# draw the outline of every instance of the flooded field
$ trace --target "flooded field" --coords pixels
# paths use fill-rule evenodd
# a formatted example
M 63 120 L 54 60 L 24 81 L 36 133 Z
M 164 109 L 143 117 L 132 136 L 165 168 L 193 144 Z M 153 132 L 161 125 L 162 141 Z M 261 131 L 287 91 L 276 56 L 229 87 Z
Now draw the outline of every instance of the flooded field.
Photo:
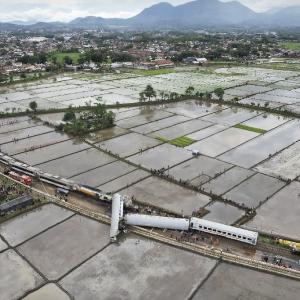
M 300 122 L 297 120 L 291 121 L 275 129 L 248 142 L 237 148 L 230 151 L 219 157 L 222 160 L 247 168 L 252 167 L 272 155 L 290 145 L 296 141 L 300 139 Z
M 144 180 L 119 192 L 130 196 L 134 196 L 134 198 L 141 202 L 147 203 L 175 212 L 179 214 L 191 215 L 193 211 L 196 211 L 210 202 L 210 198 L 204 195 L 184 188 L 172 183 L 153 177 Z
M 49 173 L 58 175 L 66 178 L 71 177 L 76 175 L 101 166 L 109 163 L 116 160 L 112 157 L 94 148 L 89 149 L 85 150 L 54 160 L 44 163 L 38 165 L 38 167 L 44 171 Z
M 230 205 L 219 202 L 216 201 L 204 207 L 210 212 L 204 216 L 203 219 L 228 225 L 231 225 L 243 216 L 245 213 L 244 211 L 240 209 Z
M 205 182 L 216 176 L 216 175 L 224 172 L 228 169 L 232 167 L 232 165 L 204 156 L 199 156 L 201 157 L 194 158 L 176 166 L 172 168 L 168 171 L 168 174 L 175 178 L 179 181 L 181 180 L 183 181 L 187 180 L 192 181 L 200 177 Z
M 102 190 L 109 193 L 109 192 L 114 193 L 126 188 L 131 185 L 136 183 L 141 180 L 145 179 L 147 177 L 151 176 L 150 173 L 146 172 L 142 170 L 134 170 L 134 171 L 124 175 L 105 184 L 98 187 Z
M 104 165 L 106 166 L 99 167 L 90 171 L 85 172 L 79 175 L 70 178 L 76 182 L 89 185 L 95 187 L 102 185 L 111 181 L 126 174 L 131 172 L 137 168 L 134 167 L 124 162 L 120 161 L 116 161 L 111 163 Z
M 185 148 L 189 150 L 194 150 L 194 149 L 198 150 L 202 154 L 207 155 L 211 157 L 215 157 L 236 147 L 245 142 L 254 138 L 260 134 L 248 131 L 235 128 L 230 128 L 215 134 L 209 137 L 191 145 Z
M 19 252 L 23 255 L 43 273 L 49 280 L 55 280 L 59 278 L 74 267 L 100 250 L 109 243 L 109 227 L 84 217 L 77 215 L 37 236 L 32 239 L 18 248 Z
M 22 215 L 19 217 L 8 221 L 0 225 L 0 235 L 4 237 L 8 241 L 10 245 L 15 246 L 20 244 L 51 226 L 52 226 L 73 215 L 71 211 L 66 210 L 57 206 L 49 204 L 50 205 L 45 205 L 30 212 Z
M 52 145 L 41 148 L 38 148 L 34 150 L 25 152 L 14 156 L 14 158 L 29 164 L 33 166 L 56 159 L 60 157 L 66 156 L 76 152 L 79 152 L 92 147 L 86 143 L 78 142 L 74 140 L 68 140 L 66 141 L 60 142 Z
M 0 283 L 1 297 L 4 299 L 17 299 L 27 292 L 34 289 L 44 282 L 41 276 L 24 260 L 14 251 L 14 250 L 10 249 L 0 254 L 0 273 L 1 279 Z
M 263 163 L 258 165 L 255 169 L 262 173 L 274 176 L 292 180 L 296 179 L 300 174 L 300 142 L 296 142 L 296 143 L 292 145 Z
M 114 244 L 102 251 L 69 275 L 64 278 L 60 283 L 65 289 L 77 299 L 99 299 L 99 293 L 103 299 L 115 299 L 123 295 L 125 299 L 186 299 L 197 287 L 200 282 L 205 278 L 217 262 L 212 259 L 198 256 L 194 254 L 141 238 L 136 242 L 137 236 L 129 236 L 121 242 L 119 246 Z M 119 282 L 117 286 L 113 283 Z
M 286 236 L 293 240 L 293 238 L 299 240 L 300 236 L 299 228 L 297 225 L 299 221 L 300 207 L 299 199 L 300 183 L 298 182 L 293 182 L 289 185 L 288 185 L 268 200 L 269 201 L 257 210 L 257 214 L 252 221 L 247 223 L 247 227 L 253 228 L 267 232 L 273 232 L 279 235 Z
M 156 147 L 130 157 L 128 160 L 137 165 L 140 165 L 150 170 L 155 169 L 167 168 L 173 166 L 193 157 L 191 153 L 181 148 L 179 148 L 169 144 L 163 144 Z
M 236 203 L 243 205 L 250 208 L 255 208 L 260 205 L 263 201 L 267 201 L 273 194 L 282 188 L 285 184 L 284 182 L 274 178 L 261 174 L 256 174 L 240 184 L 234 188 L 224 195 L 224 198 L 229 199 Z
M 213 192 L 214 194 L 221 195 L 225 193 L 240 183 L 255 174 L 254 173 L 254 172 L 250 170 L 245 169 L 238 167 L 234 167 L 225 172 L 216 178 L 203 185 L 202 187 L 205 191 L 209 192 Z
M 238 297 L 243 300 L 262 299 L 272 299 L 276 300 L 297 298 L 299 291 L 299 282 L 269 274 L 225 263 L 221 263 L 214 271 L 207 281 L 202 285 L 193 298 L 193 300 L 200 300 L 204 299 L 211 300 L 230 300 Z
M 123 135 L 119 137 L 114 138 L 95 145 L 102 149 L 118 155 L 121 157 L 126 157 L 156 146 L 162 143 L 158 140 L 136 133 L 128 133 L 130 134 Z

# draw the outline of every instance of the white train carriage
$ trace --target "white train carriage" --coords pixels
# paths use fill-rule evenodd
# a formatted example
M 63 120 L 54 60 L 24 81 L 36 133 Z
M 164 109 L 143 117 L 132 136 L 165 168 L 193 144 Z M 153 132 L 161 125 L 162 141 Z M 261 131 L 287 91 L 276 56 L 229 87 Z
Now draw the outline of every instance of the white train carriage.
M 126 214 L 124 219 L 125 223 L 129 225 L 146 227 L 157 228 L 174 230 L 187 231 L 189 230 L 189 223 L 190 225 L 189 219 L 177 218 L 166 217 L 149 215 L 137 214 Z
M 120 230 L 120 223 L 123 218 L 123 204 L 124 204 L 122 196 L 119 194 L 114 194 L 112 200 L 111 220 L 110 235 L 111 242 L 112 241 L 116 241 L 118 234 L 119 236 Z
M 258 234 L 259 233 L 239 228 L 218 223 L 198 218 L 192 217 L 190 220 L 190 229 L 204 232 L 225 237 L 231 239 L 246 243 L 253 245 L 257 245 Z

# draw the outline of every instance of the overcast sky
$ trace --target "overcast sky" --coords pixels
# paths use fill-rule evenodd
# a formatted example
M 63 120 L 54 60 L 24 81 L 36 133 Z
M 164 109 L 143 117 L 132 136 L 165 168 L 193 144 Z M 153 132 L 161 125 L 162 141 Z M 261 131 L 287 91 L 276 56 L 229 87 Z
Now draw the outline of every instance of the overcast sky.
M 132 16 L 138 13 L 144 8 L 163 1 L 159 0 L 0 0 L 0 21 L 4 22 L 17 20 L 26 21 L 68 21 L 77 17 L 90 15 L 106 17 L 119 17 L 124 18 Z M 264 11 L 273 8 L 295 5 L 300 5 L 300 0 L 241 0 L 239 1 L 256 11 Z M 181 4 L 189 1 L 187 0 L 168 0 L 174 5 Z M 222 0 L 226 2 L 230 0 Z

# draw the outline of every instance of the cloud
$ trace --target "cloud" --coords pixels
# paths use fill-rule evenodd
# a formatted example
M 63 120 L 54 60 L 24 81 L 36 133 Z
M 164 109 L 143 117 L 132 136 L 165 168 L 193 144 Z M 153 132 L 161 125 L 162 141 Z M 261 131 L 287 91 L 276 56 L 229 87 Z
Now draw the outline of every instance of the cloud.
M 92 15 L 96 16 L 107 17 L 127 18 L 137 14 L 146 7 L 162 1 L 162 0 L 93 0 L 9 0 L 0 0 L 0 21 L 12 21 L 16 20 L 27 21 L 69 21 L 77 17 Z M 264 11 L 269 9 L 294 5 L 300 5 L 300 0 L 241 0 L 242 3 L 257 11 Z M 169 2 L 175 5 L 181 4 L 190 1 L 188 0 L 170 0 Z M 225 2 L 231 0 L 221 0 Z

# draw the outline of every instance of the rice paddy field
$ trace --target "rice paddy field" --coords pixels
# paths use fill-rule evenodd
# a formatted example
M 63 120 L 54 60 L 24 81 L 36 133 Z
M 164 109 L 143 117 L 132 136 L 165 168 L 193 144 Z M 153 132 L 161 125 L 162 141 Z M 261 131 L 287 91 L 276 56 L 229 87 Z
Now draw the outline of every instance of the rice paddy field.
M 287 192 L 290 182 L 296 182 L 294 190 L 298 188 L 300 147 L 300 121 L 294 118 L 264 112 L 254 108 L 248 109 L 196 100 L 190 100 L 162 105 L 133 107 L 114 109 L 116 127 L 92 133 L 79 141 L 58 132 L 44 123 L 57 123 L 62 119 L 63 113 L 44 114 L 34 121 L 29 117 L 19 117 L 11 119 L 1 119 L 0 134 L 0 150 L 4 153 L 47 172 L 111 192 L 120 191 L 150 205 L 163 208 L 174 213 L 188 215 L 205 208 L 205 218 L 235 225 L 252 208 L 258 213 L 249 223 L 251 227 L 256 226 L 260 230 L 272 231 L 272 213 L 266 213 L 276 201 L 277 194 Z M 243 103 L 257 103 L 263 106 L 285 107 L 295 111 L 300 105 L 300 73 L 293 71 L 245 67 L 218 68 L 208 72 L 182 70 L 145 76 L 141 73 L 99 74 L 75 73 L 41 81 L 1 88 L 0 107 L 5 112 L 11 103 L 18 110 L 26 110 L 29 102 L 34 100 L 43 107 L 64 107 L 91 104 L 100 96 L 106 104 L 138 102 L 138 93 L 149 83 L 157 90 L 182 93 L 188 86 L 193 85 L 197 91 L 212 91 L 217 87 L 225 87 L 225 96 L 229 99 L 236 97 Z M 279 230 L 274 222 L 276 230 L 290 238 L 294 237 L 294 228 Z M 258 224 L 262 213 L 269 227 L 264 229 Z M 285 217 L 294 220 L 298 218 L 295 210 Z M 194 149 L 199 152 L 199 156 L 193 156 Z M 157 172 L 164 176 L 157 176 Z
M 300 120 L 295 118 L 263 112 L 255 107 L 249 109 L 197 100 L 191 99 L 180 102 L 154 106 L 144 106 L 113 109 L 116 117 L 115 127 L 91 133 L 79 140 L 58 132 L 48 125 L 59 122 L 64 113 L 41 114 L 36 121 L 26 116 L 0 119 L 0 151 L 46 172 L 109 192 L 116 192 L 133 197 L 139 202 L 177 215 L 190 216 L 201 211 L 204 219 L 231 225 L 239 225 L 241 220 L 243 227 L 268 233 L 275 233 L 292 240 L 299 240 L 300 184 L 299 158 L 300 154 Z M 116 246 L 109 243 L 107 226 L 52 204 L 49 204 L 0 225 L 0 289 L 5 285 L 4 299 L 40 299 L 51 293 L 57 299 L 98 299 L 100 294 L 105 298 L 113 298 L 121 293 L 125 299 L 169 299 L 231 299 L 237 295 L 245 299 L 263 298 L 282 299 L 284 289 L 286 298 L 295 298 L 299 290 L 298 282 L 224 263 L 132 235 L 125 238 Z M 147 76 L 129 73 L 100 75 L 94 74 L 69 74 L 60 77 L 1 89 L 0 108 L 5 112 L 9 108 L 26 110 L 27 103 L 34 100 L 43 107 L 64 107 L 85 105 L 86 101 L 94 102 L 99 95 L 107 104 L 137 102 L 139 93 L 148 83 L 158 90 L 183 92 L 188 85 L 194 85 L 198 91 L 211 91 L 216 87 L 224 87 L 227 99 L 238 97 L 240 102 L 289 108 L 293 111 L 300 108 L 300 72 L 257 68 L 235 67 L 218 69 L 208 74 L 196 71 L 185 71 Z M 161 265 L 168 266 L 166 272 L 158 275 L 157 270 Z M 259 283 L 265 293 L 252 292 Z M 120 283 L 117 291 L 112 284 L 115 279 Z M 252 209 L 257 213 L 249 217 L 246 213 Z M 11 277 L 16 278 L 13 285 L 7 285 Z M 182 285 L 173 284 L 180 281 Z

